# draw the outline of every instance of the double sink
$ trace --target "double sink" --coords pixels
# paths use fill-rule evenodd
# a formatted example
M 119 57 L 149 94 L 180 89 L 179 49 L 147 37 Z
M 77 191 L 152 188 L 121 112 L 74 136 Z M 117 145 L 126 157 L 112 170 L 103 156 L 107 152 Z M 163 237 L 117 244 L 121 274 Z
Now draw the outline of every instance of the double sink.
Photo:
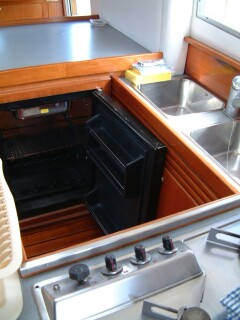
M 182 76 L 178 76 L 169 81 L 146 84 L 133 88 L 156 109 L 160 112 L 201 151 L 223 170 L 233 179 L 240 184 L 240 124 L 239 120 L 232 120 L 225 112 L 225 105 L 222 101 L 205 89 L 187 77 Z

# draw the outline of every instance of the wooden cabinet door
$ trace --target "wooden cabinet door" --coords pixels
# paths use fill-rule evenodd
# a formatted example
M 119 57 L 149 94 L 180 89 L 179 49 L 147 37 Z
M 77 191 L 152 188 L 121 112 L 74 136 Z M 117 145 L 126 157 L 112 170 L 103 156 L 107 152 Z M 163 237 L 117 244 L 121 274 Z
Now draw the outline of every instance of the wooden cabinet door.
M 200 205 L 214 201 L 220 198 L 218 194 L 216 194 L 212 181 L 207 181 L 203 180 L 201 174 L 195 171 L 191 164 L 174 152 L 168 149 L 163 176 L 163 181 L 160 192 L 159 199 L 159 203 L 156 217 L 158 218 L 173 214 L 181 211 L 193 208 Z M 225 181 L 219 182 L 219 185 L 225 186 Z M 230 195 L 225 193 L 224 197 Z M 211 182 L 210 186 L 208 182 Z
M 60 17 L 64 16 L 64 9 L 63 0 L 58 0 L 56 1 L 48 1 L 48 17 L 51 18 L 56 17 Z
M 193 198 L 181 184 L 173 174 L 166 167 L 164 170 L 163 181 L 159 200 L 159 204 L 157 212 L 157 218 L 163 217 L 169 215 L 188 209 L 192 208 L 198 205 L 197 201 Z
M 14 1 L 5 1 L 1 0 L 0 3 L 0 22 L 9 21 L 22 21 L 32 19 L 39 19 L 44 18 L 59 17 L 64 15 L 63 6 L 63 1 L 61 0 L 52 1 L 44 0 L 36 0 Z
M 0 1 L 0 21 L 21 20 L 34 19 L 39 18 L 43 18 L 48 17 L 47 7 L 44 8 L 44 3 L 36 3 L 36 1 L 32 2 L 28 1 L 24 2 L 23 0 L 20 4 L 20 2 L 14 1 L 10 2 Z
M 159 198 L 159 204 L 157 214 L 157 218 L 162 217 L 198 206 L 216 199 L 216 197 L 211 191 L 203 182 L 198 176 L 187 162 L 182 160 L 176 153 L 169 151 L 166 158 L 163 179 L 163 181 Z

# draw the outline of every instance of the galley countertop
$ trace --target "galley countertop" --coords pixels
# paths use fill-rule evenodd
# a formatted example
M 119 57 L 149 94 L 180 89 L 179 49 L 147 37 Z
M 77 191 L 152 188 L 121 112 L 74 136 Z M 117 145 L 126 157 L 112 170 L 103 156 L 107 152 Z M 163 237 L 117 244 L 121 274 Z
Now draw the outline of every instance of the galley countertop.
M 0 28 L 0 71 L 19 68 L 57 63 L 66 62 L 71 62 L 89 60 L 100 58 L 149 53 L 149 51 L 109 25 L 99 26 L 93 25 L 88 21 L 70 21 L 66 22 L 59 22 L 28 25 L 9 26 Z
M 170 227 L 172 237 L 181 240 L 185 239 L 195 231 L 199 233 L 209 231 L 209 227 L 217 227 L 220 225 L 227 225 L 229 221 L 239 219 L 240 195 L 234 195 L 206 205 L 186 211 L 184 213 L 171 216 L 164 220 L 160 219 L 150 223 L 144 224 L 138 228 L 129 229 L 123 232 L 104 237 L 92 242 L 90 246 L 88 244 L 77 247 L 72 254 L 80 259 L 81 263 L 85 263 L 92 266 L 103 263 L 106 250 L 115 254 L 117 258 L 133 253 L 133 242 L 144 241 L 145 248 L 161 243 L 162 237 Z M 23 299 L 23 309 L 18 320 L 38 320 L 40 319 L 34 299 L 33 294 L 33 287 L 35 284 L 58 276 L 67 274 L 70 266 L 68 263 L 67 265 L 38 274 L 21 280 Z M 84 257 L 86 251 L 92 251 L 97 250 L 98 254 L 91 257 Z M 54 255 L 48 257 L 50 265 L 54 260 Z M 33 264 L 36 268 L 38 259 Z M 72 251 L 67 250 L 66 254 Z M 57 253 L 55 257 L 60 257 Z

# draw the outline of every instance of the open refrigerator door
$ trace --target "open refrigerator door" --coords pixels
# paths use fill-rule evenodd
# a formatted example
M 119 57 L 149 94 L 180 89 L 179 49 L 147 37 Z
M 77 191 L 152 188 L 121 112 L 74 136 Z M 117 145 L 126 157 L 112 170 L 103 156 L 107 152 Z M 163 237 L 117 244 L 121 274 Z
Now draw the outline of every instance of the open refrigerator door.
M 1 158 L 0 161 L 0 319 L 6 319 L 10 320 L 17 319 L 21 312 L 23 306 L 22 293 L 20 281 L 18 274 L 18 268 L 20 267 L 22 260 L 22 249 L 20 232 L 18 218 L 13 197 L 4 178 Z

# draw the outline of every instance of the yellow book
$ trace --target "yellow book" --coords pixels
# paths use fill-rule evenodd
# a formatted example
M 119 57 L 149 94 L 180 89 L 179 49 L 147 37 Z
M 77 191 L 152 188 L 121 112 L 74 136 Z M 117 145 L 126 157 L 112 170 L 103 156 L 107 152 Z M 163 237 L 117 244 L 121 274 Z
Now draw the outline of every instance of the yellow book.
M 125 73 L 125 78 L 135 85 L 137 85 L 151 83 L 163 81 L 171 80 L 172 73 L 170 71 L 157 74 L 144 75 L 140 75 L 135 72 L 133 71 L 135 70 L 127 70 Z

